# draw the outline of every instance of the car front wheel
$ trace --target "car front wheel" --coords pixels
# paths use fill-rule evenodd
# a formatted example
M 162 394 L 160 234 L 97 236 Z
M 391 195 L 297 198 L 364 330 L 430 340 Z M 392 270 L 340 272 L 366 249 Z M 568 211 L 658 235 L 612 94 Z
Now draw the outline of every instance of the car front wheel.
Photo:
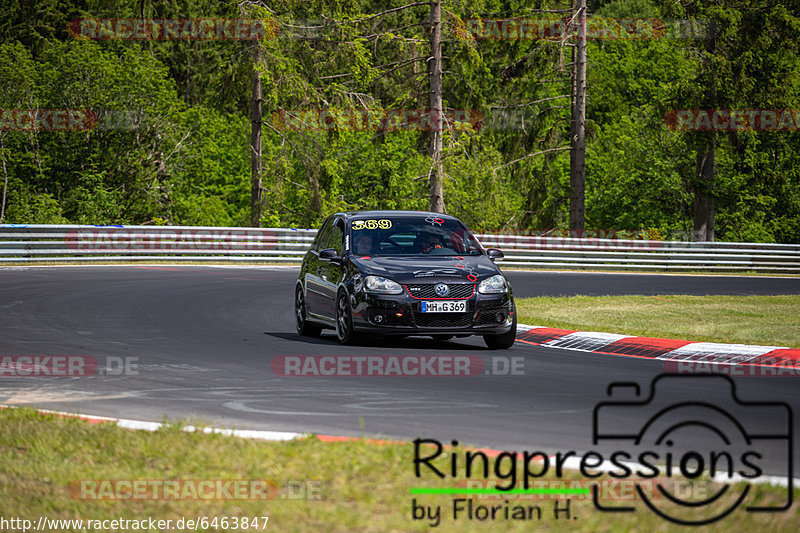
M 484 335 L 484 341 L 489 349 L 505 349 L 510 348 L 514 344 L 516 337 L 517 322 L 516 313 L 516 309 L 514 308 L 511 330 L 505 334 L 495 335 Z
M 340 292 L 337 298 L 336 313 L 336 335 L 339 343 L 345 345 L 352 344 L 355 340 L 356 336 L 353 329 L 352 315 L 349 301 L 346 293 Z

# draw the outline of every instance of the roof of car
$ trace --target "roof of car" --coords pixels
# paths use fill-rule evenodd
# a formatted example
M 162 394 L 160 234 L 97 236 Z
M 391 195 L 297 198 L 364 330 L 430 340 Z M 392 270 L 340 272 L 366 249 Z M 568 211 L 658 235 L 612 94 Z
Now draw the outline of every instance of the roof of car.
M 459 220 L 455 217 L 450 215 L 428 211 L 393 210 L 373 210 L 371 211 L 353 211 L 338 213 L 337 214 L 342 214 L 348 218 L 365 217 L 380 217 L 427 216 L 432 215 L 441 218 L 455 220 Z

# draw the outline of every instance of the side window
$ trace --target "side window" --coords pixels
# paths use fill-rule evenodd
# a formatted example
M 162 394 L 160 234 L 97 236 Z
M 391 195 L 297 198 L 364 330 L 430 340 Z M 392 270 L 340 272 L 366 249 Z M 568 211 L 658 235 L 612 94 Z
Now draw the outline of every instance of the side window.
M 340 219 L 335 221 L 326 248 L 332 248 L 337 251 L 337 255 L 342 256 L 344 248 L 344 226 L 342 220 Z
M 327 220 L 317 234 L 317 235 L 312 246 L 312 250 L 319 252 L 319 251 L 328 247 L 327 245 L 330 237 L 330 233 L 332 228 L 332 220 Z

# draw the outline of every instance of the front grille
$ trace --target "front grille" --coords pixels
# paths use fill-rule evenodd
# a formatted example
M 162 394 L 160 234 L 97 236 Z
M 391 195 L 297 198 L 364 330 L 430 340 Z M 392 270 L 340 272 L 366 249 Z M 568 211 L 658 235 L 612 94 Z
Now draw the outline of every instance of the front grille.
M 462 313 L 427 313 L 415 312 L 414 317 L 418 327 L 443 328 L 465 328 L 471 326 L 473 314 L 472 312 Z
M 436 294 L 434 287 L 438 284 L 412 284 L 406 285 L 407 292 L 414 298 L 419 299 L 465 299 L 469 298 L 474 294 L 475 288 L 475 284 L 461 284 L 447 284 L 450 290 L 449 294 L 443 298 Z

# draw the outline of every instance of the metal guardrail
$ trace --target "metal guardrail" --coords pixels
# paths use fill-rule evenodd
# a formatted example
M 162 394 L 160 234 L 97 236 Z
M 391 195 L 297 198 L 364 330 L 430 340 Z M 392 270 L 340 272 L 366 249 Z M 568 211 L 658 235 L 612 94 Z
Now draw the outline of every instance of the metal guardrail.
M 7 264 L 42 262 L 89 262 L 184 261 L 299 263 L 316 235 L 316 230 L 280 228 L 239 228 L 164 226 L 6 225 L 0 225 L 0 263 Z M 502 265 L 529 268 L 574 269 L 599 269 L 678 271 L 751 271 L 767 273 L 800 273 L 800 245 L 755 243 L 661 241 L 476 234 L 484 247 L 496 247 L 502 249 L 506 256 Z
M 314 239 L 317 230 L 277 228 L 232 228 L 185 226 L 97 226 L 75 225 L 0 225 L 0 263 L 53 261 L 68 262 L 198 261 L 250 262 L 259 261 L 299 263 Z
M 504 264 L 532 267 L 566 269 L 609 269 L 632 270 L 741 272 L 750 271 L 765 273 L 800 273 L 800 245 L 763 243 L 663 241 L 587 238 L 570 238 L 476 234 L 483 246 L 501 248 L 505 255 Z

